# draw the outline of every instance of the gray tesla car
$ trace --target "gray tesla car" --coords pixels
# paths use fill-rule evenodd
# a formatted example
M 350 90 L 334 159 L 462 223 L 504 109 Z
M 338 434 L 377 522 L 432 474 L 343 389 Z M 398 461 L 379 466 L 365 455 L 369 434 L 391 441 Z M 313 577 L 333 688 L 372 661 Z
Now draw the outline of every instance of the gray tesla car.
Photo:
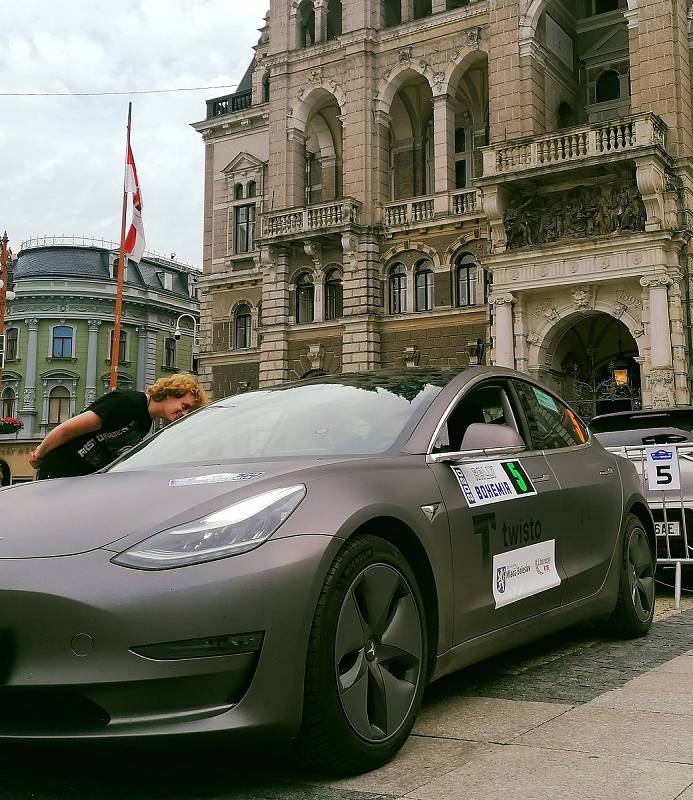
M 446 673 L 579 621 L 600 618 L 623 636 L 641 636 L 650 628 L 654 607 L 654 524 L 632 463 L 604 450 L 560 398 L 522 374 L 498 368 L 478 367 L 459 372 L 419 369 L 323 377 L 224 399 L 161 431 L 97 475 L 11 487 L 0 491 L 0 737 L 4 739 L 86 739 L 224 732 L 243 742 L 272 738 L 297 739 L 304 752 L 324 770 L 363 771 L 383 763 L 399 749 L 411 730 L 426 684 Z

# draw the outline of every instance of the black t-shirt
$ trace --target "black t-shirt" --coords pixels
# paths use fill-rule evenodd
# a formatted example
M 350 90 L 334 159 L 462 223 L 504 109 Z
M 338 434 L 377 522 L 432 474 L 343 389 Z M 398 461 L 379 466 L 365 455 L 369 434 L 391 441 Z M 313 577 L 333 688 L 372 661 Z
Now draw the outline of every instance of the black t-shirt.
M 98 414 L 102 421 L 102 429 L 76 438 L 47 453 L 40 463 L 40 475 L 47 477 L 66 477 L 90 474 L 112 462 L 122 448 L 135 445 L 151 430 L 152 422 L 147 406 L 148 398 L 145 393 L 132 390 L 122 390 L 118 389 L 99 398 L 84 410 Z

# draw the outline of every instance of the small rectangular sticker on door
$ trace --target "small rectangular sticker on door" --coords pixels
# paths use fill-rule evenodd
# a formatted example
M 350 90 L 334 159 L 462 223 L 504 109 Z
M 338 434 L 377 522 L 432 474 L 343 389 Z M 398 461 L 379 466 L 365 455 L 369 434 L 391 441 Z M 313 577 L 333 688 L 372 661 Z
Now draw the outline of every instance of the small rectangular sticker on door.
M 555 554 L 555 540 L 550 540 L 493 556 L 493 592 L 496 610 L 497 609 L 556 587 L 562 583 L 556 567 Z
M 525 496 L 538 494 L 519 460 L 507 460 L 504 461 L 483 462 L 450 466 L 463 492 L 469 507 L 475 507 L 515 499 Z

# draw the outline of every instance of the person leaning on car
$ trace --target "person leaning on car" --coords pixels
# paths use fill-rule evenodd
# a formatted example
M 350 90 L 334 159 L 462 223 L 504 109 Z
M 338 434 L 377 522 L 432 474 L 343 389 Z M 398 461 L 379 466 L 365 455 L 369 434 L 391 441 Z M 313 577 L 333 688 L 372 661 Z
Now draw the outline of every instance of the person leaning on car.
M 205 392 L 193 375 L 179 373 L 173 376 L 160 379 L 144 392 L 125 389 L 118 389 L 97 399 L 80 414 L 56 426 L 31 453 L 29 460 L 32 467 L 38 470 L 37 479 L 69 477 L 91 474 L 113 461 L 122 448 L 134 446 L 148 434 L 155 419 L 171 422 L 204 405 L 207 400 Z

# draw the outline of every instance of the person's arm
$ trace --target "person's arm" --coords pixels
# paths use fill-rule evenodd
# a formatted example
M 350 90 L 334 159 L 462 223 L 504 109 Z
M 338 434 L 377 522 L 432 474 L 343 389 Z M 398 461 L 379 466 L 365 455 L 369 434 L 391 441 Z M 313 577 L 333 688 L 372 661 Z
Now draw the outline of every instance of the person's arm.
M 78 437 L 102 429 L 102 418 L 92 411 L 86 411 L 60 424 L 47 434 L 43 440 L 31 453 L 29 459 L 31 466 L 37 470 L 41 461 L 49 452 Z

